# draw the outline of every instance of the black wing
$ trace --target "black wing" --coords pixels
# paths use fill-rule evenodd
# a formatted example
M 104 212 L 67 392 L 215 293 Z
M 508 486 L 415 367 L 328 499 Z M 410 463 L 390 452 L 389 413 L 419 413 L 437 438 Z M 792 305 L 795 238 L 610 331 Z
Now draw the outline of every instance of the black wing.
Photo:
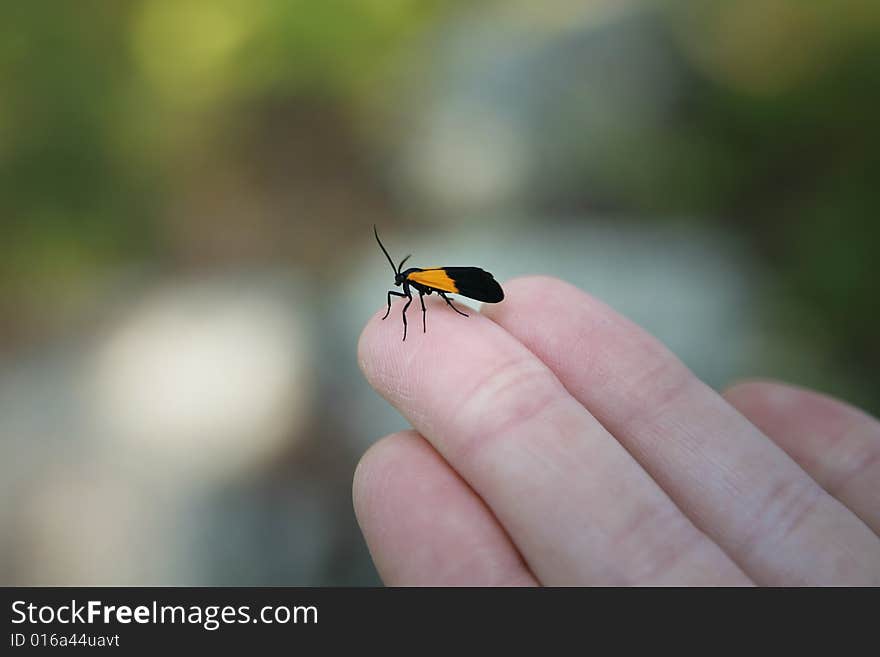
M 458 294 L 479 301 L 494 303 L 504 300 L 504 294 L 500 285 L 489 272 L 477 267 L 443 267 L 443 269 L 454 282 Z

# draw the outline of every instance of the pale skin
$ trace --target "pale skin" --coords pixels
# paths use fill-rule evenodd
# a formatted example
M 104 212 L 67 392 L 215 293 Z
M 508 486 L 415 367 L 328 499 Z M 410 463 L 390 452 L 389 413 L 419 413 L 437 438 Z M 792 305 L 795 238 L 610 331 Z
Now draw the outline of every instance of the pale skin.
M 530 276 L 504 283 L 505 300 L 462 319 L 438 300 L 428 299 L 428 333 L 415 332 L 402 346 L 397 322 L 380 321 L 385 306 L 368 323 L 359 341 L 359 362 L 370 384 L 408 419 L 414 430 L 391 435 L 376 443 L 363 457 L 354 476 L 354 509 L 381 578 L 387 585 L 880 585 L 880 423 L 864 412 L 820 394 L 775 382 L 745 382 L 719 393 L 703 383 L 654 337 L 598 300 L 561 280 Z

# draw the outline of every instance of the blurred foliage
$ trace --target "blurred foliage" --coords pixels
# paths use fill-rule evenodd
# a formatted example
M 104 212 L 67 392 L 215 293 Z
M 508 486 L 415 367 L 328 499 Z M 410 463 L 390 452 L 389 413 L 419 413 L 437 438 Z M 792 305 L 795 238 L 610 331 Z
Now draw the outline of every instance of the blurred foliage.
M 346 227 L 329 220 L 309 234 L 303 222 L 292 228 L 276 223 L 294 205 L 309 216 L 381 211 L 387 200 L 374 189 L 360 157 L 357 130 L 372 99 L 387 92 L 382 83 L 407 55 L 407 44 L 465 6 L 459 2 L 412 0 L 151 0 L 62 2 L 4 2 L 0 41 L 0 332 L 27 333 L 21 326 L 95 281 L 103 267 L 130 262 L 192 259 L 187 241 L 243 246 L 233 221 L 224 224 L 223 208 L 234 206 L 242 221 L 266 222 L 267 242 L 315 245 L 322 254 L 338 242 Z M 828 324 L 815 333 L 829 336 L 827 347 L 871 376 L 880 366 L 876 281 L 880 279 L 877 174 L 880 169 L 880 129 L 876 109 L 880 100 L 880 4 L 867 0 L 745 0 L 740 2 L 668 0 L 656 7 L 692 83 L 668 124 L 618 140 L 601 173 L 614 197 L 602 202 L 646 216 L 696 215 L 735 223 L 774 269 L 793 295 L 815 307 Z M 199 216 L 189 209 L 214 191 L 221 196 Z M 278 207 L 270 212 L 253 199 L 274 195 Z M 289 185 L 303 194 L 295 202 L 277 190 Z M 331 185 L 332 194 L 314 196 L 322 185 Z M 880 405 L 880 387 L 872 392 L 875 411 Z
M 880 169 L 880 129 L 876 110 L 880 97 L 880 4 L 866 0 L 836 2 L 784 0 L 750 0 L 735 3 L 713 2 L 676 2 L 671 13 L 681 45 L 706 83 L 687 112 L 691 119 L 677 150 L 684 156 L 670 159 L 667 172 L 685 182 L 670 182 L 671 188 L 688 190 L 678 198 L 666 196 L 666 201 L 738 223 L 792 295 L 817 310 L 822 326 L 803 326 L 798 316 L 780 318 L 792 333 L 815 338 L 818 345 L 858 372 L 865 381 L 877 381 L 880 351 L 876 337 L 880 331 L 876 285 L 880 278 L 880 260 L 875 256 L 880 237 L 876 186 Z M 875 383 L 862 401 L 876 412 L 880 409 L 880 387 Z M 690 157 L 690 145 L 700 144 L 703 157 Z M 695 180 L 707 183 L 688 187 Z
M 192 219 L 195 229 L 180 226 L 181 216 L 169 205 L 205 185 L 223 187 L 224 161 L 246 158 L 234 151 L 238 134 L 259 138 L 259 126 L 276 99 L 309 107 L 304 118 L 304 134 L 315 131 L 309 113 L 343 124 L 345 116 L 355 112 L 402 44 L 452 3 L 414 0 L 331 0 L 324 2 L 277 0 L 148 0 L 113 3 L 86 0 L 75 3 L 42 2 L 4 3 L 0 32 L 0 175 L 0 318 L 0 335 L 26 334 L 28 329 L 12 325 L 35 321 L 95 279 L 97 271 L 108 265 L 174 257 L 176 242 L 198 231 L 206 238 L 225 229 L 221 219 L 214 223 Z M 321 143 L 316 143 L 300 159 L 322 160 Z

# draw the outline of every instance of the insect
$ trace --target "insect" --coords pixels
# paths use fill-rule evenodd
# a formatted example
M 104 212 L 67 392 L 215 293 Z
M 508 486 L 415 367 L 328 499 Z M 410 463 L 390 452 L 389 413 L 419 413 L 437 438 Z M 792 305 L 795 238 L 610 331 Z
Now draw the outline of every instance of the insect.
M 405 342 L 407 331 L 407 320 L 406 313 L 413 299 L 410 287 L 415 289 L 419 294 L 423 318 L 423 332 L 426 332 L 426 309 L 423 296 L 436 292 L 458 315 L 469 316 L 454 306 L 446 293 L 455 293 L 479 301 L 494 303 L 504 300 L 503 289 L 490 273 L 476 267 L 439 267 L 422 269 L 413 267 L 401 272 L 404 263 L 412 256 L 408 254 L 396 268 L 387 251 L 380 240 L 374 224 L 374 234 L 379 245 L 391 265 L 395 275 L 395 286 L 402 286 L 403 293 L 391 290 L 387 294 L 388 309 L 382 319 L 387 319 L 391 309 L 391 297 L 395 296 L 408 299 L 402 311 L 404 329 L 403 338 Z

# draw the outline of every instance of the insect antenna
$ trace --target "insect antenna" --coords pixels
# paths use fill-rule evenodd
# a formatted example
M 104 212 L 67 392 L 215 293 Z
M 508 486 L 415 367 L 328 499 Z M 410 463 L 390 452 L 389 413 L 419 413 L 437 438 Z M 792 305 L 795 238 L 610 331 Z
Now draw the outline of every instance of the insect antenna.
M 386 256 L 396 276 L 398 273 L 398 269 L 396 269 L 390 256 L 385 248 L 382 244 L 379 238 L 377 230 L 374 223 L 373 229 L 374 227 L 374 234 L 379 245 L 381 249 Z
M 398 272 L 402 270 L 404 264 L 411 256 L 411 254 L 409 254 L 401 261 L 398 267 Z

